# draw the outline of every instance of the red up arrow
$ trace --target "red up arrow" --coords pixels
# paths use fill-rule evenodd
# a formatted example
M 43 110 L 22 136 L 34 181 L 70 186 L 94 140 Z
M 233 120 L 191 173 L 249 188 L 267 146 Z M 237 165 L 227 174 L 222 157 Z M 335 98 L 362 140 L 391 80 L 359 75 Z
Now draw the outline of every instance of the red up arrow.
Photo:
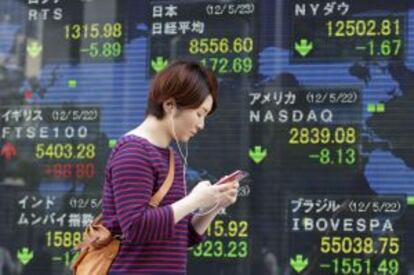
M 10 142 L 6 142 L 3 146 L 0 152 L 0 156 L 3 156 L 6 160 L 10 160 L 11 159 L 15 156 L 16 156 L 16 150 L 15 146 L 11 143 Z

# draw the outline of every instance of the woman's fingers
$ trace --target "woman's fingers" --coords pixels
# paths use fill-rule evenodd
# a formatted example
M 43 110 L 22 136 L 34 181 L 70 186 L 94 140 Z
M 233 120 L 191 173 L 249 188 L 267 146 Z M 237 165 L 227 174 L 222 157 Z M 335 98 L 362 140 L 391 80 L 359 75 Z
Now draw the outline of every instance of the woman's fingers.
M 215 189 L 215 190 L 219 195 L 220 206 L 223 207 L 227 207 L 232 204 L 233 204 L 237 201 L 238 191 L 239 186 L 240 186 L 238 181 L 231 181 L 233 182 L 228 182 L 221 184 L 217 185 L 213 185 L 210 187 Z
M 232 187 L 227 183 L 222 183 L 224 184 L 214 185 L 211 187 L 213 188 L 219 192 L 222 193 L 220 192 L 224 192 L 228 190 L 230 190 L 228 189 Z
M 231 181 L 233 182 L 229 182 L 217 185 L 214 185 L 214 187 L 217 191 L 222 192 L 226 192 L 233 189 L 238 189 L 239 187 L 239 183 L 235 181 Z

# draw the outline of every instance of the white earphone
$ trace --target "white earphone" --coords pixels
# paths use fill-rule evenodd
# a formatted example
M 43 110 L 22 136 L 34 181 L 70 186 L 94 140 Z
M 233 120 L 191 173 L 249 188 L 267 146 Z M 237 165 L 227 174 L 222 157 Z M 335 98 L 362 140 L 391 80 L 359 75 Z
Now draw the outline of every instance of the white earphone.
M 187 194 L 187 190 L 186 175 L 186 171 L 188 164 L 188 144 L 186 141 L 185 146 L 185 154 L 183 154 L 183 152 L 178 140 L 175 129 L 173 114 L 171 116 L 171 122 L 173 137 L 176 143 L 179 153 L 182 158 L 183 162 L 183 172 L 184 190 L 186 196 Z

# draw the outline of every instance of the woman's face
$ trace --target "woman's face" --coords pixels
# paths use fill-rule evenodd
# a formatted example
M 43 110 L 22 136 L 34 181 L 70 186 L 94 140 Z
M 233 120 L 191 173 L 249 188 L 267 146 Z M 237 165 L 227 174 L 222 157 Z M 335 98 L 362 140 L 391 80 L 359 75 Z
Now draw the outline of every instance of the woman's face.
M 204 128 L 205 120 L 206 117 L 212 108 L 213 100 L 211 95 L 208 95 L 199 107 L 195 109 L 186 109 L 178 110 L 173 117 L 173 134 L 173 138 L 179 141 L 183 142 L 187 142 L 201 130 Z

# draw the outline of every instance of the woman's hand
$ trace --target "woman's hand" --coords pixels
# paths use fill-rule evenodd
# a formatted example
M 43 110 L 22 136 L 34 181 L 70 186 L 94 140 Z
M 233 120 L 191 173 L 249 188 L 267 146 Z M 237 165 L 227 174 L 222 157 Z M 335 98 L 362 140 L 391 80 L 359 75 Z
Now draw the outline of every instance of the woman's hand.
M 237 201 L 238 191 L 239 186 L 240 186 L 238 181 L 232 181 L 219 185 L 223 187 L 223 188 L 220 193 L 218 203 L 218 207 L 221 208 L 225 208 L 233 204 Z
M 219 201 L 220 192 L 218 189 L 211 185 L 210 181 L 201 181 L 194 187 L 189 195 L 189 196 L 194 203 L 199 207 L 197 208 L 206 208 L 211 207 Z
M 236 202 L 238 193 L 239 183 L 236 181 L 228 182 L 223 184 L 217 185 L 213 185 L 208 181 L 201 181 L 194 187 L 189 196 L 194 203 L 201 209 L 207 209 L 215 206 L 219 208 L 226 207 Z

